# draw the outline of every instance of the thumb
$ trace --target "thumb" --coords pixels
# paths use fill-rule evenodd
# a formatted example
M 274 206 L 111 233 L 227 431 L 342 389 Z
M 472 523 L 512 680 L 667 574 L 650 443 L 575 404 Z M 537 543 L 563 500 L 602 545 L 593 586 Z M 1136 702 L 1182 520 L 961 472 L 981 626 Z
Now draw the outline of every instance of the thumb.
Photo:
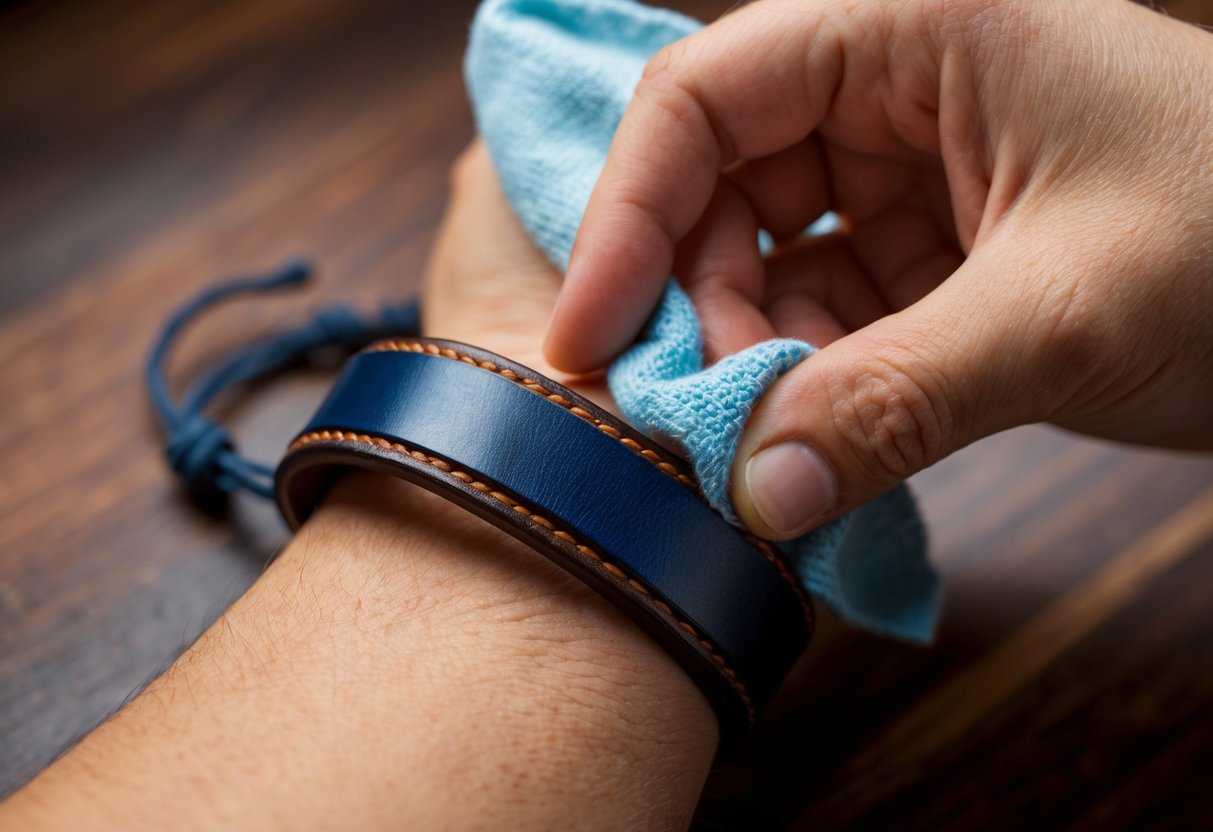
M 991 254 L 983 257 L 974 252 L 962 267 L 933 292 L 908 309 L 886 317 L 823 348 L 777 381 L 759 402 L 740 441 L 731 474 L 731 497 L 738 515 L 752 532 L 767 539 L 791 539 L 861 504 L 974 440 L 1016 425 L 1047 418 L 1051 405 L 1065 395 L 1066 374 L 1046 333 L 1059 331 L 1054 322 L 1042 320 L 1042 310 L 1066 308 L 1031 296 L 1030 283 Z

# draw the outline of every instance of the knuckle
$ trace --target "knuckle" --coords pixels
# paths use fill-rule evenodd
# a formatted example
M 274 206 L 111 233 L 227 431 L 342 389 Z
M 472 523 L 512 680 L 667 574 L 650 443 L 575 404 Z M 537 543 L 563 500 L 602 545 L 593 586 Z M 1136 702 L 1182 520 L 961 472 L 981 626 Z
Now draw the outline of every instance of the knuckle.
M 922 0 L 924 12 L 960 25 L 971 27 L 976 23 L 980 23 L 992 18 L 1010 13 L 1018 0 Z
M 701 82 L 705 78 L 716 77 L 727 65 L 701 32 L 670 44 L 653 55 L 646 64 L 633 97 L 651 109 L 653 114 L 663 122 L 662 131 L 672 142 L 679 143 L 699 155 L 703 166 L 716 168 L 738 157 L 735 139 L 713 111 Z M 715 150 L 705 150 L 703 140 L 710 135 Z
M 977 54 L 991 61 L 1003 50 L 1013 49 L 1021 51 L 1033 41 L 1039 41 L 1041 36 L 1039 19 L 1042 15 L 1039 5 L 1021 0 L 923 0 L 925 7 L 924 13 L 937 22 L 937 30 L 951 39 L 977 46 Z
M 830 384 L 831 413 L 838 435 L 843 438 L 864 477 L 879 481 L 902 480 L 938 460 L 943 454 L 947 436 L 953 424 L 952 411 L 937 384 L 922 379 L 932 379 L 930 365 L 919 357 L 910 355 L 895 359 L 867 357 L 854 373 Z
M 679 86 L 680 71 L 685 62 L 686 49 L 682 42 L 677 41 L 662 48 L 652 55 L 646 63 L 641 77 L 640 86 L 648 88 L 666 89 Z
M 700 97 L 700 93 L 694 79 L 704 71 L 703 61 L 697 56 L 702 50 L 697 51 L 692 38 L 668 45 L 654 55 L 647 63 L 635 93 L 635 97 L 654 109 L 667 121 L 666 132 L 692 149 L 700 143 L 696 139 L 706 130 L 710 131 L 727 158 L 732 151 L 728 136 L 712 120 Z M 718 161 L 705 159 L 705 163 L 716 165 Z

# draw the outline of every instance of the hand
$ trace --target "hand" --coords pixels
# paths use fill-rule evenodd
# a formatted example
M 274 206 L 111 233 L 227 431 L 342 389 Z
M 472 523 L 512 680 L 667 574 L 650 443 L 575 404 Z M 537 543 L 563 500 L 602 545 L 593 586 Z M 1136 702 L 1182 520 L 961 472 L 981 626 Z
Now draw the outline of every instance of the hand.
M 775 335 L 802 338 L 825 348 L 779 381 L 759 405 L 738 448 L 731 497 L 746 525 L 763 537 L 794 537 L 979 438 L 1018 424 L 1040 421 L 1115 440 L 1196 448 L 1213 445 L 1213 96 L 1213 36 L 1144 8 L 1116 0 L 1040 3 L 1029 0 L 767 0 L 741 9 L 656 55 L 622 121 L 582 224 L 545 350 L 554 365 L 581 372 L 601 365 L 632 341 L 672 272 L 687 289 L 701 314 L 709 360 Z M 844 232 L 822 239 L 801 239 L 800 230 L 829 208 L 844 216 Z M 783 245 L 764 261 L 754 241 L 764 227 Z

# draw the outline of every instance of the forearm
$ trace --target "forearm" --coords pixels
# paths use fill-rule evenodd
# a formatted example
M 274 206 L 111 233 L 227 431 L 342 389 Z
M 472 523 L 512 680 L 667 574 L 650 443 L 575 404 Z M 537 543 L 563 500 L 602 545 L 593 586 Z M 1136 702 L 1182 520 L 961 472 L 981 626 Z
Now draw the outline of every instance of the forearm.
M 598 596 L 520 543 L 427 492 L 387 478 L 360 475 L 348 478 L 257 583 L 158 681 L 0 809 L 0 822 L 32 827 L 287 828 L 491 828 L 667 829 L 687 824 L 715 749 L 715 717 L 691 681 L 657 645 Z

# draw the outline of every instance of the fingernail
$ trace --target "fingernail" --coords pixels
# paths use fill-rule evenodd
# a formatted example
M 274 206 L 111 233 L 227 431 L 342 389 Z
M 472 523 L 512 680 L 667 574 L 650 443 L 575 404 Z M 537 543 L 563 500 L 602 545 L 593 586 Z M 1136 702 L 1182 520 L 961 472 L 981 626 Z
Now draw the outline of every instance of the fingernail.
M 837 479 L 829 465 L 814 449 L 800 442 L 785 442 L 765 449 L 751 457 L 745 468 L 745 484 L 757 513 L 770 528 L 781 535 L 794 536 L 807 531 L 815 521 L 834 506 L 838 497 Z

